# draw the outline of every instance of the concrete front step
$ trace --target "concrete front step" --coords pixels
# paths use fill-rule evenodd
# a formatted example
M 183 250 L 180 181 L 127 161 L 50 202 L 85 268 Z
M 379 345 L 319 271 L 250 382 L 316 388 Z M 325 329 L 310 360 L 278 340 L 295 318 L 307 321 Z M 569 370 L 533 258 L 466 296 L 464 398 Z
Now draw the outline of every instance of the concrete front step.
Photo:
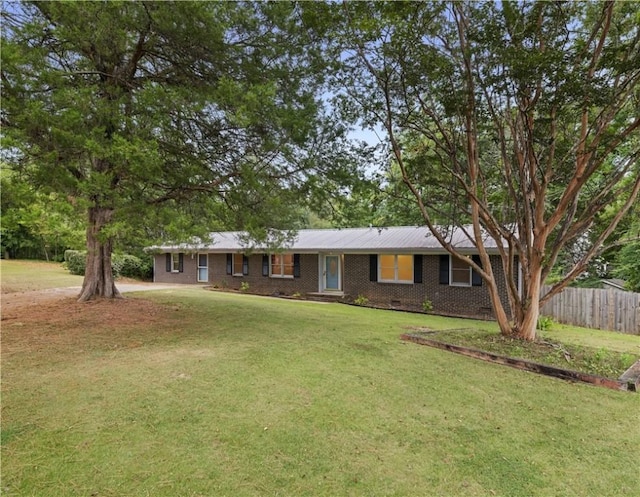
M 344 297 L 344 292 L 309 292 L 305 295 L 309 300 L 313 300 L 329 302 L 337 302 L 341 301 Z

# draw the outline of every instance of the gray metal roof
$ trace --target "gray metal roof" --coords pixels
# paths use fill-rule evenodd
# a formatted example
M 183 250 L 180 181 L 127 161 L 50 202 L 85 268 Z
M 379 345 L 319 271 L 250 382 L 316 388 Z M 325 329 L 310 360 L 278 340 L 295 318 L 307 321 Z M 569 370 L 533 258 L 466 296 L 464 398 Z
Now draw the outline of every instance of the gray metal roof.
M 331 229 L 308 229 L 298 230 L 292 241 L 279 247 L 282 250 L 288 250 L 300 253 L 335 252 L 354 253 L 380 253 L 384 252 L 407 253 L 444 253 L 444 249 L 426 227 L 406 227 L 382 227 Z M 150 250 L 166 252 L 185 251 L 196 251 L 216 253 L 239 252 L 250 250 L 254 252 L 262 252 L 271 250 L 274 245 L 252 245 L 245 232 L 216 232 L 210 234 L 210 240 L 189 244 L 172 245 L 151 247 Z M 449 231 L 447 238 L 459 249 L 475 252 L 475 245 L 460 227 Z M 486 236 L 485 247 L 490 250 L 496 248 L 495 241 Z M 467 231 L 471 234 L 470 226 Z

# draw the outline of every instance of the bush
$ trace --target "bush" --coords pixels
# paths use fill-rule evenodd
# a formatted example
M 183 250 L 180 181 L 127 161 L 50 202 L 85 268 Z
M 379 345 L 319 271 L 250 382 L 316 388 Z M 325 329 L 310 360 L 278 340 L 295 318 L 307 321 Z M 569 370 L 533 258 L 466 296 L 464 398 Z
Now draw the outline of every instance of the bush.
M 64 253 L 64 263 L 65 267 L 69 270 L 71 274 L 75 275 L 79 275 L 83 276 L 85 274 L 86 264 L 86 251 L 70 250 L 66 250 Z
M 543 331 L 549 330 L 553 327 L 554 321 L 552 317 L 543 315 L 540 315 L 538 319 L 537 325 L 537 329 Z
M 111 264 L 114 278 L 125 277 L 147 280 L 152 279 L 153 269 L 153 261 L 150 256 L 141 258 L 127 254 L 112 254 Z M 73 275 L 84 275 L 86 267 L 86 251 L 68 250 L 64 253 L 65 266 Z
M 365 296 L 361 294 L 359 294 L 354 300 L 354 304 L 361 306 L 365 306 L 369 303 L 369 299 Z
M 126 277 L 138 279 L 151 279 L 153 271 L 153 263 L 151 257 L 146 257 L 142 258 L 127 254 L 114 254 L 112 257 L 112 268 L 114 273 L 114 277 Z

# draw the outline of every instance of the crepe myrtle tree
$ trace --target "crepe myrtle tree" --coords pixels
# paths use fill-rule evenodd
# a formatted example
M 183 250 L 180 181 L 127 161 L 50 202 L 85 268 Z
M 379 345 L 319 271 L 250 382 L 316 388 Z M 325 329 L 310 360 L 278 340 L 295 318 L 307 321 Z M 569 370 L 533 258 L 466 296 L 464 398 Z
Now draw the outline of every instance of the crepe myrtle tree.
M 503 334 L 533 341 L 541 306 L 583 272 L 639 197 L 640 183 L 640 34 L 637 5 L 631 2 L 462 2 L 386 3 L 343 3 L 335 38 L 341 52 L 342 69 L 334 81 L 343 89 L 341 104 L 344 113 L 372 127 L 380 124 L 386 130 L 392 160 L 429 230 L 452 256 L 466 262 L 482 276 L 490 295 L 495 316 Z M 542 285 L 564 249 L 587 239 L 589 243 L 547 292 Z M 451 244 L 450 226 L 460 226 L 479 251 L 480 264 L 468 259 Z M 500 301 L 498 280 L 487 251 L 487 240 L 498 246 L 509 301 Z M 615 213 L 606 212 L 609 205 L 616 205 Z
M 38 187 L 71 198 L 87 210 L 87 268 L 79 300 L 119 296 L 111 269 L 111 256 L 116 238 L 135 231 L 158 232 L 148 222 L 168 220 L 164 233 L 189 234 L 201 225 L 256 226 L 282 224 L 311 177 L 331 177 L 338 148 L 334 140 L 342 130 L 325 116 L 316 94 L 323 77 L 318 60 L 319 48 L 303 6 L 294 3 L 210 2 L 27 2 L 3 5 L 2 56 L 2 136 L 5 159 Z

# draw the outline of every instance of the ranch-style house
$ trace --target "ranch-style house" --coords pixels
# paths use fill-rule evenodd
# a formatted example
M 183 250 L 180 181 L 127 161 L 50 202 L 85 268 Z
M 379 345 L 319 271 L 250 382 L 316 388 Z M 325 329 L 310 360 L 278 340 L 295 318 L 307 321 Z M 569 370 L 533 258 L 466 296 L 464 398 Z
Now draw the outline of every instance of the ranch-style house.
M 428 300 L 434 313 L 453 315 L 491 317 L 491 302 L 481 278 L 466 264 L 450 256 L 426 227 L 310 229 L 299 230 L 293 240 L 276 250 L 247 245 L 245 232 L 213 232 L 207 242 L 151 247 L 154 257 L 154 281 L 163 283 L 204 284 L 220 288 L 247 290 L 251 293 L 286 296 L 295 294 L 308 297 L 342 298 L 349 301 L 363 295 L 372 304 L 385 307 L 420 310 Z M 471 258 L 479 261 L 474 244 L 461 229 L 455 229 L 451 236 L 453 245 Z M 502 267 L 495 244 L 488 240 L 485 245 L 490 254 L 497 281 L 504 282 Z M 506 304 L 507 294 L 502 282 L 501 295 Z

